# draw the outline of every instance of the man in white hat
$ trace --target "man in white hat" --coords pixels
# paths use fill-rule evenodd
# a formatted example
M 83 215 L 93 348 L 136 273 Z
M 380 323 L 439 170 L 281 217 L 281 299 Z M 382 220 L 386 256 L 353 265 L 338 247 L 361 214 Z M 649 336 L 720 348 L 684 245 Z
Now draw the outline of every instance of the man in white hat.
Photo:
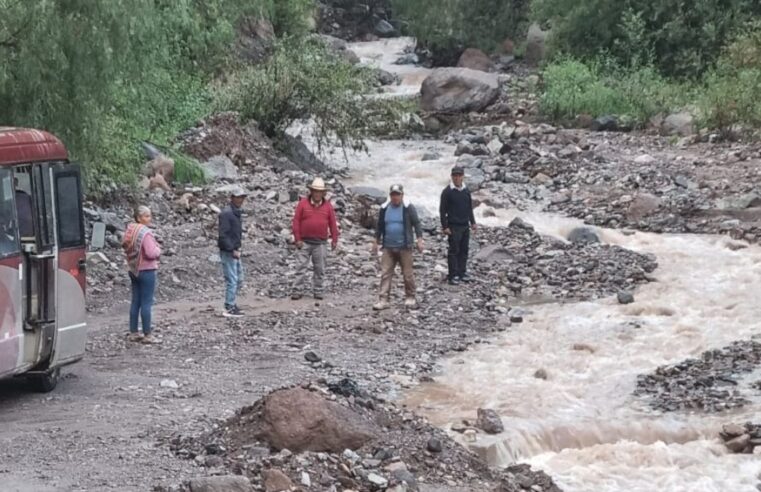
M 230 193 L 230 203 L 219 213 L 219 228 L 218 245 L 226 284 L 224 317 L 240 317 L 244 315 L 237 305 L 236 299 L 243 282 L 243 268 L 241 260 L 242 234 L 242 217 L 241 208 L 248 193 L 237 185 Z
M 338 243 L 339 235 L 335 211 L 330 201 L 326 199 L 327 188 L 323 180 L 317 176 L 308 187 L 310 193 L 299 202 L 296 208 L 292 224 L 292 230 L 296 247 L 299 253 L 299 271 L 292 287 L 292 299 L 296 300 L 301 298 L 303 286 L 308 280 L 300 281 L 301 272 L 308 272 L 310 260 L 313 266 L 312 291 L 315 299 L 320 300 L 324 298 L 324 278 L 327 254 L 327 242 L 330 237 L 332 250 L 336 249 Z

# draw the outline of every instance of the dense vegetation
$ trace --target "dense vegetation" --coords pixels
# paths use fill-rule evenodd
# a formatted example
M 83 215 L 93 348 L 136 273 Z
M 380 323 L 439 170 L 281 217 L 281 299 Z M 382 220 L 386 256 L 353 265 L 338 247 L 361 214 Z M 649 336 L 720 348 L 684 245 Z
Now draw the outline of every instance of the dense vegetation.
M 214 98 L 211 82 L 220 76 L 240 70 L 240 63 L 232 56 L 237 24 L 242 15 L 269 18 L 279 36 L 301 36 L 313 28 L 313 0 L 114 0 L 94 2 L 90 0 L 0 0 L 0 120 L 0 124 L 48 129 L 63 138 L 75 158 L 84 162 L 90 190 L 100 190 L 117 183 L 134 181 L 143 159 L 138 144 L 143 139 L 166 145 L 176 133 L 212 111 Z
M 476 47 L 488 51 L 494 50 L 508 38 L 515 40 L 522 37 L 528 25 L 530 0 L 392 0 L 394 14 L 403 25 L 405 31 L 417 37 L 419 42 L 434 53 L 437 64 L 453 64 L 457 62 L 457 57 L 465 48 Z
M 256 120 L 267 134 L 276 136 L 297 119 L 314 115 L 316 137 L 322 143 L 335 137 L 343 145 L 359 147 L 368 130 L 380 131 L 365 115 L 376 114 L 395 121 L 409 113 L 410 104 L 392 107 L 359 97 L 371 84 L 369 74 L 338 59 L 307 35 L 314 27 L 315 0 L 0 0 L 0 124 L 45 128 L 64 138 L 74 158 L 84 162 L 91 190 L 105 189 L 113 184 L 133 181 L 143 160 L 138 143 L 142 139 L 165 145 L 180 131 L 216 109 L 237 109 L 244 118 Z M 464 47 L 479 47 L 491 53 L 508 38 L 520 43 L 531 19 L 553 30 L 549 38 L 550 56 L 543 67 L 541 108 L 548 117 L 568 121 L 583 113 L 593 116 L 614 114 L 642 126 L 654 115 L 687 108 L 705 125 L 728 133 L 761 127 L 761 25 L 754 21 L 761 13 L 761 2 L 754 0 L 620 0 L 389 0 L 402 31 L 416 35 L 422 45 L 439 54 L 439 61 L 453 64 Z M 277 36 L 269 59 L 257 65 L 246 65 L 233 50 L 241 20 L 253 18 L 270 21 Z M 345 9 L 357 8 L 358 0 L 342 0 Z M 198 176 L 197 170 L 183 169 L 179 175 Z

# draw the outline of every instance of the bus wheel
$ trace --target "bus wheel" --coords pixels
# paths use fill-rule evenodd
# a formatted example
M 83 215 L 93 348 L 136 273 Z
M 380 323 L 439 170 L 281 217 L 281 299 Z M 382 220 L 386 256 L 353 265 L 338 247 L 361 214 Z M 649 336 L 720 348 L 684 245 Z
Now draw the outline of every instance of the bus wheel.
M 56 368 L 42 375 L 33 376 L 31 382 L 35 391 L 45 393 L 52 391 L 55 389 L 60 378 L 60 368 Z

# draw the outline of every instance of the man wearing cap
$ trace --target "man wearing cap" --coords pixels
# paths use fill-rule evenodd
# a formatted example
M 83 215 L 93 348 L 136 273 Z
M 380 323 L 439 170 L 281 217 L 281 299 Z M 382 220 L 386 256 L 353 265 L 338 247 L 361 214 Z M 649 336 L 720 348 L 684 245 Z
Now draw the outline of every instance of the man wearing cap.
M 292 299 L 296 300 L 302 297 L 300 285 L 307 282 L 300 282 L 299 273 L 308 271 L 310 260 L 313 267 L 312 287 L 314 299 L 320 300 L 324 298 L 324 278 L 327 254 L 327 242 L 330 237 L 332 250 L 336 249 L 338 243 L 339 235 L 335 211 L 330 201 L 326 199 L 327 188 L 322 178 L 315 178 L 312 183 L 308 186 L 309 192 L 308 196 L 299 201 L 294 214 L 292 225 L 292 231 L 296 247 L 299 251 L 300 261 L 296 280 L 292 288 Z
M 397 264 L 401 265 L 405 289 L 405 306 L 413 309 L 416 305 L 416 289 L 413 268 L 413 247 L 417 247 L 419 252 L 423 251 L 422 227 L 415 206 L 403 202 L 404 191 L 402 185 L 394 184 L 390 188 L 388 201 L 382 205 L 377 224 L 373 253 L 377 254 L 378 247 L 382 245 L 383 251 L 381 262 L 382 272 L 379 301 L 373 307 L 374 311 L 386 309 L 390 306 L 389 299 L 393 276 Z
M 450 285 L 457 285 L 461 282 L 469 282 L 470 278 L 467 273 L 467 263 L 469 248 L 470 230 L 476 231 L 476 224 L 474 216 L 471 194 L 464 182 L 464 171 L 462 167 L 456 165 L 451 172 L 451 183 L 442 192 L 440 202 L 440 216 L 443 233 L 448 237 L 448 281 Z
M 219 230 L 218 245 L 226 285 L 224 310 L 223 315 L 227 317 L 241 317 L 244 313 L 237 307 L 236 298 L 242 285 L 243 277 L 243 269 L 241 259 L 242 227 L 241 208 L 248 194 L 240 187 L 236 186 L 231 192 L 230 203 L 219 213 Z

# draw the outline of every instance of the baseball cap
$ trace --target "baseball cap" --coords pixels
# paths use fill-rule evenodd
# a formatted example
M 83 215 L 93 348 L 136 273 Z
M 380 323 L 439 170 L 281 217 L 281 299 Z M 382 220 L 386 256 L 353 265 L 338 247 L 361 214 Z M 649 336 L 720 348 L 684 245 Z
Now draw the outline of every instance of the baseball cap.
M 402 194 L 404 193 L 403 186 L 400 184 L 394 184 L 390 187 L 389 194 L 399 193 L 397 194 Z
M 240 186 L 235 186 L 230 192 L 230 196 L 233 197 L 247 197 L 248 193 Z
M 454 166 L 451 171 L 451 175 L 464 175 L 464 169 L 460 166 Z

